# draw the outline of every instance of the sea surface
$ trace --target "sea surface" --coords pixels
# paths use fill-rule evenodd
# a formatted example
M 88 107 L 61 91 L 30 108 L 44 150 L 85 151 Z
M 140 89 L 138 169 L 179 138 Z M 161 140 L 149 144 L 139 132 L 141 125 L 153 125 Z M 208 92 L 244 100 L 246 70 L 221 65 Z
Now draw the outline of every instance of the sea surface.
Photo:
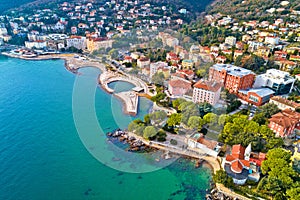
M 96 150 L 100 151 L 101 155 L 107 155 L 111 162 L 118 164 L 121 170 L 124 165 L 134 170 L 133 165 L 147 166 L 148 163 L 132 163 L 114 152 L 106 138 L 104 132 L 113 130 L 119 127 L 124 129 L 134 118 L 122 113 L 122 105 L 120 101 L 97 86 L 97 78 L 100 71 L 94 68 L 85 68 L 81 70 L 79 75 L 72 74 L 64 68 L 64 61 L 60 60 L 38 61 L 27 61 L 0 56 L 0 200 L 66 200 L 133 199 L 205 199 L 205 194 L 211 180 L 211 171 L 204 167 L 196 169 L 191 161 L 184 159 L 179 159 L 168 166 L 156 171 L 145 173 L 129 173 L 108 167 L 93 155 Z M 95 111 L 101 130 L 97 133 L 90 134 L 89 131 L 78 134 L 79 126 L 74 121 L 74 85 L 79 82 L 81 87 L 88 91 L 90 87 L 97 87 L 94 97 L 95 104 L 91 106 Z M 141 118 L 151 107 L 151 102 L 142 98 L 139 107 L 139 113 L 137 117 Z M 132 84 L 117 82 L 109 85 L 119 91 L 123 91 L 132 88 Z M 93 141 L 96 145 L 90 146 L 82 141 L 82 137 L 89 137 L 87 141 Z M 93 120 L 87 115 L 82 119 L 89 126 L 88 122 Z M 82 112 L 90 109 L 82 105 Z M 79 96 L 85 98 L 84 92 Z

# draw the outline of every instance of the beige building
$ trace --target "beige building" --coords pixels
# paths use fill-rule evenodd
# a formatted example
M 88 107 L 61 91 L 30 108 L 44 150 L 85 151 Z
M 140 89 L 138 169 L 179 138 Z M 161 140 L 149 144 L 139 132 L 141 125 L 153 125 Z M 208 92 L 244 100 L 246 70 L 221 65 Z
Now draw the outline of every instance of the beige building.
M 137 59 L 137 66 L 141 68 L 149 67 L 150 65 L 150 58 L 144 57 L 139 57 L 141 58 Z
M 222 85 L 219 83 L 211 81 L 207 81 L 201 80 L 194 85 L 193 94 L 193 98 L 192 98 L 194 103 L 202 103 L 206 102 L 211 104 L 212 105 L 216 105 L 220 98 L 221 89 Z
M 279 96 L 275 96 L 270 99 L 270 103 L 272 103 L 278 106 L 279 109 L 282 110 L 289 109 L 295 111 L 295 110 L 297 110 L 295 109 L 300 107 L 300 104 L 294 102 L 287 99 L 283 98 Z
M 113 40 L 109 40 L 108 38 L 91 38 L 87 39 L 87 47 L 88 51 L 92 52 L 96 50 L 98 50 L 102 48 L 104 49 L 111 48 L 112 48 Z

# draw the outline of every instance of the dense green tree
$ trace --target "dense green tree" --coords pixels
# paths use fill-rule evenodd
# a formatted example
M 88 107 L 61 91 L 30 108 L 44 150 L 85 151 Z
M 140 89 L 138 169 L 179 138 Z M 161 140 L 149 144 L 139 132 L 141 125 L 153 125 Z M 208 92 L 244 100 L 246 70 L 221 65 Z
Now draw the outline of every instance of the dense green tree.
M 254 121 L 261 125 L 262 125 L 266 124 L 267 120 L 264 113 L 257 113 L 257 115 L 256 113 L 252 119 Z
M 276 105 L 272 103 L 268 103 L 260 107 L 261 112 L 265 114 L 263 115 L 267 118 L 269 118 L 273 115 L 279 112 L 280 111 L 277 105 Z
M 213 181 L 216 183 L 220 183 L 224 185 L 226 187 L 232 187 L 234 185 L 233 180 L 231 177 L 229 177 L 223 169 L 217 171 L 216 172 L 213 176 Z
M 182 114 L 176 113 L 172 113 L 174 114 L 170 114 L 172 115 L 168 118 L 167 123 L 168 126 L 174 126 L 180 124 L 182 118 Z
M 207 123 L 216 124 L 218 121 L 218 116 L 216 114 L 212 113 L 207 113 L 209 114 L 204 115 L 203 120 L 204 118 L 205 123 Z
M 204 124 L 204 120 L 199 116 L 191 116 L 188 121 L 188 127 L 192 129 L 201 129 L 203 124 Z
M 236 100 L 232 100 L 234 101 L 230 101 L 232 102 L 228 105 L 227 106 L 226 112 L 229 113 L 235 110 L 240 107 L 242 103 L 240 102 L 242 101 Z
M 145 139 L 149 139 L 155 136 L 156 136 L 157 132 L 156 128 L 153 126 L 148 126 L 144 129 L 143 136 Z
M 259 189 L 264 191 L 276 199 L 284 198 L 287 191 L 288 193 L 294 197 L 293 193 L 298 190 L 290 190 L 295 183 L 297 175 L 290 164 L 291 162 L 291 153 L 285 149 L 279 148 L 275 148 L 270 150 L 267 154 L 267 160 L 263 161 L 261 168 L 263 174 L 266 175 L 266 178 L 260 181 L 264 183 L 259 185 Z
M 166 112 L 162 111 L 157 111 L 155 112 L 154 112 L 149 115 L 152 122 L 153 121 L 155 123 L 159 123 L 166 119 L 167 115 Z
M 248 55 L 244 54 L 243 56 L 239 56 L 236 60 L 234 64 L 237 66 L 240 66 L 247 69 L 252 70 L 256 72 L 265 72 L 266 70 L 264 67 L 262 71 L 260 69 L 261 66 L 264 66 L 265 61 L 264 60 L 264 59 L 256 55 L 252 54 L 253 55 Z
M 244 128 L 244 132 L 249 133 L 257 133 L 259 132 L 259 128 L 260 128 L 258 123 L 257 123 L 253 121 L 249 121 Z
M 144 117 L 144 121 L 146 125 L 149 125 L 151 123 L 150 114 L 146 114 Z
M 144 122 L 139 119 L 137 119 L 133 121 L 128 125 L 128 131 L 129 131 L 141 136 L 143 135 L 143 132 L 145 128 Z
M 111 57 L 113 59 L 117 59 L 119 55 L 119 53 L 117 49 L 111 49 L 108 53 Z
M 228 117 L 227 122 L 224 127 L 224 128 L 219 136 L 220 141 L 230 145 L 239 144 L 243 144 L 241 145 L 246 146 L 252 142 L 252 147 L 254 151 L 266 151 L 273 148 L 277 147 L 281 147 L 283 144 L 283 140 L 280 138 L 276 138 L 274 132 L 265 125 L 260 126 L 259 124 L 251 120 L 248 120 L 248 116 L 236 114 L 232 116 Z
M 173 99 L 172 104 L 173 108 L 178 109 L 179 105 L 185 102 L 186 102 L 186 100 L 179 98 L 174 100 Z
M 166 98 L 167 95 L 165 93 L 161 92 L 160 92 L 155 95 L 156 96 L 151 97 L 151 100 L 155 102 L 159 103 Z
M 286 193 L 290 200 L 299 200 L 300 198 L 300 186 L 297 186 L 299 187 L 292 188 L 288 190 L 287 191 Z
M 181 122 L 185 124 L 186 126 L 188 123 L 188 121 L 190 117 L 195 116 L 199 116 L 199 110 L 196 104 L 192 103 L 190 104 L 186 107 L 185 108 L 185 109 L 181 111 L 182 113 L 182 118 Z
M 229 115 L 225 114 L 221 114 L 218 119 L 218 125 L 220 126 L 224 126 L 228 119 L 229 119 Z

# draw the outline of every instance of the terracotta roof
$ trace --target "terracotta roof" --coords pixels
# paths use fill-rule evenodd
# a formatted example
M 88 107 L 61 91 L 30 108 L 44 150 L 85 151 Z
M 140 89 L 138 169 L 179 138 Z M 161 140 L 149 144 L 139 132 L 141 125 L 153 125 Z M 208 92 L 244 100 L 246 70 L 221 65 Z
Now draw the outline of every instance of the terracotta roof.
M 272 100 L 280 103 L 291 107 L 296 108 L 300 107 L 300 104 L 294 102 L 287 99 L 283 98 L 279 96 L 275 96 L 270 99 Z
M 197 82 L 194 86 L 196 88 L 202 89 L 204 90 L 216 92 L 217 91 L 221 88 L 221 84 L 216 82 L 209 81 L 205 81 L 201 80 Z
M 232 149 L 232 153 L 231 153 L 233 157 L 240 159 L 244 159 L 245 148 L 240 144 L 238 145 L 233 145 Z
M 197 142 L 202 144 L 211 149 L 214 150 L 215 147 L 217 146 L 218 142 L 211 140 L 205 139 L 204 137 L 200 137 L 197 141 Z
M 234 53 L 241 54 L 243 54 L 243 51 L 241 50 L 235 50 Z
M 176 79 L 178 80 L 171 80 L 169 81 L 169 85 L 173 87 L 178 87 L 187 89 L 191 89 L 191 83 L 187 81 L 183 80 L 182 80 Z
M 172 74 L 172 76 L 179 77 L 185 79 L 186 79 L 186 75 L 181 73 L 176 73 Z
M 300 123 L 300 114 L 296 112 L 289 109 L 287 109 L 272 116 L 270 120 L 269 118 L 269 121 L 277 124 L 281 126 L 285 129 L 291 127 L 296 124 L 299 123 Z
M 291 54 L 290 59 L 300 59 L 300 56 L 294 55 L 292 55 Z
M 287 52 L 283 51 L 275 51 L 274 55 L 275 54 L 287 54 Z
M 231 162 L 237 159 L 231 155 L 226 155 L 226 161 Z
M 239 161 L 243 164 L 242 165 L 249 168 L 250 166 L 250 162 L 246 160 L 241 160 Z
M 240 160 L 238 160 L 234 161 L 231 165 L 231 170 L 236 173 L 241 173 L 243 169 L 243 165 L 238 161 Z
M 142 57 L 138 59 L 140 60 L 138 61 L 143 61 L 141 62 L 145 61 L 149 61 L 150 59 L 146 57 Z
M 100 38 L 91 38 L 89 39 L 95 42 L 98 41 L 105 41 L 109 39 L 106 37 L 102 37 Z
M 70 38 L 73 39 L 81 39 L 82 37 L 81 36 L 71 35 Z M 75 28 L 76 28 L 76 27 L 75 26 Z
M 194 72 L 191 70 L 178 70 L 177 72 L 185 74 L 189 76 L 192 75 L 194 75 Z
M 221 55 L 216 58 L 218 60 L 221 59 L 219 60 L 224 60 L 228 59 L 224 56 Z
M 124 60 L 131 60 L 133 58 L 130 56 L 126 56 L 125 55 Z
M 168 55 L 172 57 L 178 57 L 176 56 L 178 55 L 173 52 L 169 52 Z

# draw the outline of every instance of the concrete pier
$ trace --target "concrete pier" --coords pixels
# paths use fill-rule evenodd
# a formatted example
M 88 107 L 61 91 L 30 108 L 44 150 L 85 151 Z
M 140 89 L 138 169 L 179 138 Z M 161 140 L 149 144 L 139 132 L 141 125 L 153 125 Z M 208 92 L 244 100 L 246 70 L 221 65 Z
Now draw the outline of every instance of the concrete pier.
M 124 104 L 124 112 L 131 115 L 136 115 L 138 111 L 138 102 L 139 98 L 136 93 L 131 91 L 126 91 L 128 92 L 122 92 L 114 94 L 114 95 L 122 100 Z

